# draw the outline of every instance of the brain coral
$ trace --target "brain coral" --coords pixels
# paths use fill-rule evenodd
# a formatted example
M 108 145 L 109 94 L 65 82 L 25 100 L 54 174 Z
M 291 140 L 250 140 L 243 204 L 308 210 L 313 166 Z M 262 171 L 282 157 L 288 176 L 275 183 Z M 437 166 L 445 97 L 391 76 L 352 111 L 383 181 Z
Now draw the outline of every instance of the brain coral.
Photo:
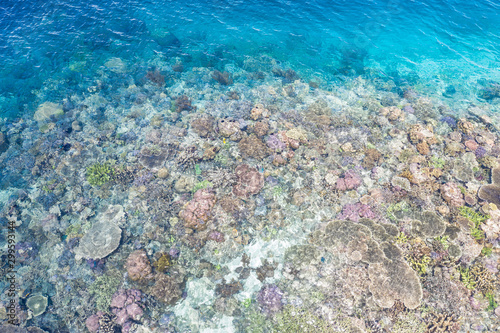
M 100 220 L 94 224 L 88 232 L 81 238 L 79 247 L 75 249 L 75 257 L 77 260 L 82 258 L 89 259 L 100 259 L 109 255 L 119 246 L 121 238 L 121 229 L 115 224 Z
M 347 247 L 351 260 L 364 262 L 368 264 L 370 282 L 369 289 L 373 296 L 375 302 L 382 308 L 391 308 L 397 299 L 401 300 L 407 308 L 414 309 L 419 306 L 423 295 L 418 276 L 404 260 L 402 253 L 396 246 L 388 242 L 394 232 L 393 227 L 388 225 L 381 225 L 367 219 L 361 219 L 359 223 L 338 220 L 328 223 L 324 230 L 318 230 L 312 234 L 310 240 L 313 244 L 327 248 L 330 252 L 335 253 L 337 246 Z

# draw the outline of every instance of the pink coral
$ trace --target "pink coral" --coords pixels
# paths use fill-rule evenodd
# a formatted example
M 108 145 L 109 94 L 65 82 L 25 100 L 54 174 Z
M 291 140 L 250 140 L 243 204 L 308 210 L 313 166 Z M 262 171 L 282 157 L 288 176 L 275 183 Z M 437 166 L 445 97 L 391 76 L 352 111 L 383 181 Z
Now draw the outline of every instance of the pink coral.
M 348 204 L 343 207 L 341 214 L 338 215 L 337 218 L 343 220 L 350 220 L 356 222 L 358 222 L 360 218 L 376 219 L 377 215 L 372 211 L 370 206 L 359 202 L 355 204 Z
M 343 191 L 347 190 L 356 189 L 361 185 L 362 181 L 361 177 L 358 175 L 352 170 L 347 170 L 344 174 L 344 178 L 339 178 L 336 183 L 336 189 Z
M 121 289 L 115 293 L 112 298 L 111 304 L 112 312 L 116 315 L 114 320 L 116 324 L 121 325 L 125 328 L 127 322 L 140 320 L 143 314 L 143 304 L 141 303 L 141 299 L 142 295 L 141 291 L 134 289 L 129 289 L 127 290 Z
M 151 277 L 151 271 L 152 271 L 151 267 L 150 262 L 145 251 L 143 250 L 138 250 L 131 253 L 128 258 L 125 265 L 129 276 L 131 280 L 137 281 L 147 279 Z
M 448 182 L 448 183 L 442 185 L 440 189 L 441 190 L 441 194 L 444 200 L 450 205 L 454 207 L 457 207 L 464 206 L 465 202 L 463 198 L 463 195 L 460 189 L 457 184 L 452 182 Z
M 87 319 L 85 323 L 87 328 L 90 332 L 94 333 L 98 331 L 100 327 L 99 321 L 101 316 L 102 316 L 102 312 L 99 311 L 98 313 L 93 315 L 88 318 Z
M 239 197 L 247 198 L 251 195 L 257 194 L 262 188 L 264 184 L 264 177 L 256 168 L 252 168 L 245 164 L 241 164 L 236 168 L 235 173 L 238 178 L 238 182 L 233 188 L 233 194 Z
M 211 217 L 211 211 L 215 204 L 216 200 L 215 195 L 212 190 L 208 189 L 199 189 L 194 195 L 192 200 L 188 203 L 186 205 L 183 210 L 179 213 L 179 217 L 184 220 L 184 225 L 185 227 L 197 230 L 203 230 L 207 227 L 207 223 Z

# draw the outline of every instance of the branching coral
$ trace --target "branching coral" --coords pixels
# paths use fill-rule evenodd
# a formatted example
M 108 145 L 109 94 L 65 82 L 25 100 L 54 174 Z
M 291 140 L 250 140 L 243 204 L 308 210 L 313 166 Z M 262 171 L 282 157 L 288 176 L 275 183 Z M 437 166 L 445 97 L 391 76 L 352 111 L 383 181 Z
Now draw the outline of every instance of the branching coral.
M 110 181 L 114 179 L 114 170 L 111 165 L 106 163 L 102 164 L 100 162 L 88 167 L 86 171 L 86 178 L 89 183 L 93 186 L 101 186 Z

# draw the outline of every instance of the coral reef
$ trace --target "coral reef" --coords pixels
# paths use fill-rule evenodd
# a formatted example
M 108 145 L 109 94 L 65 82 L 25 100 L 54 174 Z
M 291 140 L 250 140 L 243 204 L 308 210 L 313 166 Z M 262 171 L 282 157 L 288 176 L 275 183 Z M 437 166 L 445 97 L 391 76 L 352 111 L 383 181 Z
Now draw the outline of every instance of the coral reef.
M 122 327 L 126 327 L 131 324 L 131 321 L 139 321 L 143 315 L 144 311 L 144 306 L 141 301 L 142 295 L 141 291 L 134 289 L 127 289 L 129 290 L 119 289 L 113 296 L 110 305 L 112 313 L 115 315 L 114 322 Z
M 214 72 L 212 74 L 212 79 L 216 80 L 219 83 L 223 85 L 229 85 L 233 84 L 233 75 L 225 71 L 223 72 L 218 71 L 220 70 L 214 70 Z
M 342 191 L 350 190 L 352 189 L 356 189 L 362 184 L 362 180 L 360 176 L 353 170 L 348 170 L 343 174 L 342 178 L 339 178 L 336 183 L 336 189 Z
M 27 307 L 33 312 L 33 316 L 36 317 L 44 313 L 47 307 L 48 303 L 48 298 L 42 295 L 36 295 L 29 297 L 26 303 Z
M 463 195 L 457 184 L 453 182 L 448 182 L 448 183 L 441 185 L 440 191 L 443 198 L 447 203 L 453 207 L 459 207 L 464 205 L 465 203 L 464 198 L 463 200 Z
M 200 117 L 198 118 L 197 118 L 191 122 L 191 127 L 196 133 L 202 137 L 208 137 L 213 132 L 214 128 L 214 121 L 213 117 Z
M 178 278 L 162 274 L 157 274 L 155 277 L 155 283 L 151 290 L 151 294 L 157 299 L 162 302 L 166 304 L 172 305 L 180 299 L 182 294 L 181 283 Z

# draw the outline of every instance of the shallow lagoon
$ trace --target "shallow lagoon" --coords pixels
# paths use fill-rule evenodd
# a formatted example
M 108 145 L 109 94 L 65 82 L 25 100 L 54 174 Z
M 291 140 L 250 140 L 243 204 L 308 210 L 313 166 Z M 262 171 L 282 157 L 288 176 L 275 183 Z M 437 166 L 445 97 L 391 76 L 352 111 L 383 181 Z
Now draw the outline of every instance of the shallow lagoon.
M 244 2 L 160 6 L 130 3 L 64 4 L 32 8 L 17 3 L 4 9 L 19 20 L 1 21 L 7 28 L 3 57 L 2 120 L 0 140 L 3 275 L 10 278 L 14 259 L 16 295 L 9 294 L 10 282 L 2 279 L 0 318 L 6 326 L 12 312 L 20 331 L 64 332 L 357 332 L 496 331 L 500 325 L 498 278 L 500 217 L 496 180 L 499 174 L 497 52 L 494 3 L 470 8 L 452 2 L 435 7 L 422 4 L 371 4 L 359 16 L 361 4 L 297 4 Z M 447 18 L 448 26 L 438 26 L 432 13 Z M 15 259 L 9 257 L 9 238 L 15 245 Z

